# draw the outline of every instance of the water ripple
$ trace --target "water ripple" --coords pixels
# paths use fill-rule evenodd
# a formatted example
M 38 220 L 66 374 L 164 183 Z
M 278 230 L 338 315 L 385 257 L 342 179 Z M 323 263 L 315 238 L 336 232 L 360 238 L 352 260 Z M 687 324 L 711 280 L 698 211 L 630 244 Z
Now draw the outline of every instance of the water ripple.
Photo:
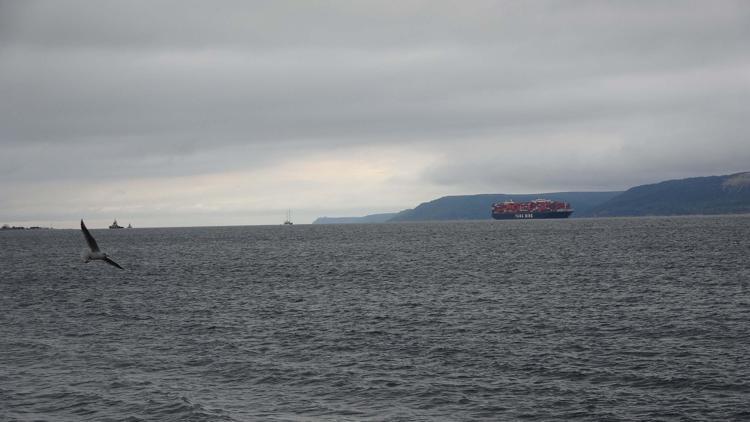
M 750 420 L 750 360 L 746 351 L 750 340 L 750 216 L 407 224 L 357 226 L 244 227 L 95 231 L 99 243 L 114 251 L 127 272 L 76 261 L 82 242 L 79 231 L 0 232 L 0 420 L 111 421 L 387 420 L 392 421 L 515 420 Z M 39 247 L 51 253 L 38 257 Z

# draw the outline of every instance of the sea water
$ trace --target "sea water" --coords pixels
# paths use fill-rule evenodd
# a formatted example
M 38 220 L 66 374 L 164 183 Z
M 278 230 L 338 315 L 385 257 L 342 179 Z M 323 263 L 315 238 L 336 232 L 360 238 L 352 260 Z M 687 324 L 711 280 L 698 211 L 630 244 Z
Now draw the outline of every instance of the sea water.
M 0 231 L 0 420 L 99 421 L 154 421 L 527 420 L 749 420 L 750 408 L 750 217 L 746 216 L 457 222 L 331 226 L 316 225 L 110 230 L 91 230 L 102 248 L 126 269 L 122 271 L 101 262 L 81 263 L 79 256 L 85 242 L 79 230 Z

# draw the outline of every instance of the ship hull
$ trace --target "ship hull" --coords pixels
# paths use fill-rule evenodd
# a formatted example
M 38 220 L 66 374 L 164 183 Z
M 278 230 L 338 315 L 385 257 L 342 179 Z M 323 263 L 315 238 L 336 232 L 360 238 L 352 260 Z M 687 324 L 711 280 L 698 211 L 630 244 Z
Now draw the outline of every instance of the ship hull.
M 520 219 L 553 219 L 568 218 L 574 211 L 547 211 L 545 212 L 520 212 L 516 213 L 510 212 L 496 213 L 492 213 L 492 217 L 497 220 Z

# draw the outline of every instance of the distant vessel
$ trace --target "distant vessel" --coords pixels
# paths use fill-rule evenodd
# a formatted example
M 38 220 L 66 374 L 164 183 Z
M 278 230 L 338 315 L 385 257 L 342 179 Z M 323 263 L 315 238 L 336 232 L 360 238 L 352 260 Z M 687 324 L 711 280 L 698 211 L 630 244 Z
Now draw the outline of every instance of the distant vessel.
M 492 211 L 492 217 L 495 219 L 535 219 L 561 218 L 568 218 L 574 211 L 568 203 L 544 199 L 538 199 L 533 201 L 516 203 L 511 200 L 505 202 L 493 204 Z
M 287 210 L 287 213 L 286 218 L 283 224 L 286 225 L 293 225 L 293 223 L 291 220 L 291 211 L 289 210 Z
M 116 218 L 111 225 L 110 224 L 109 229 L 123 229 L 123 227 L 119 225 L 118 224 Z
M 132 229 L 133 228 L 131 224 L 128 224 L 127 229 Z

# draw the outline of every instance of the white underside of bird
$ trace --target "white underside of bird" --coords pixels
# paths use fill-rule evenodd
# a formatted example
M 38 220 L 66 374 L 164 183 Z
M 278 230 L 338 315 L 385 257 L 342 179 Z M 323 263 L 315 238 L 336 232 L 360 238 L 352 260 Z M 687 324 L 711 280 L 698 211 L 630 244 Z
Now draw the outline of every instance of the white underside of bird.
M 124 269 L 121 266 L 111 259 L 109 257 L 106 253 L 101 252 L 97 243 L 84 224 L 83 220 L 81 220 L 81 229 L 88 244 L 89 249 L 84 249 L 81 254 L 81 257 L 85 263 L 94 260 L 100 260 L 105 262 L 120 269 Z

